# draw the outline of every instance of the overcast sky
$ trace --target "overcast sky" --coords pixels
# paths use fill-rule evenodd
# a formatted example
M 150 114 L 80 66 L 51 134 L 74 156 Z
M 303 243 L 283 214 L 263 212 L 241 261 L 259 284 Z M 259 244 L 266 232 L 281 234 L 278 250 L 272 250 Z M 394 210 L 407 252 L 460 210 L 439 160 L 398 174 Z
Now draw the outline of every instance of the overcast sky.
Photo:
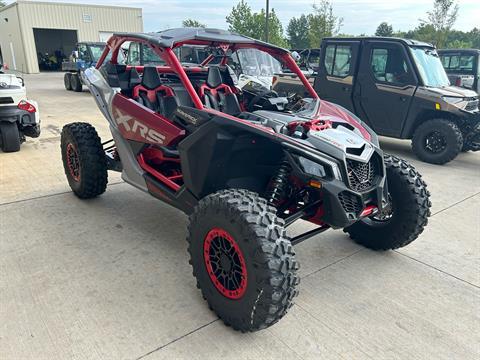
M 51 0 L 61 2 L 100 4 L 139 7 L 143 9 L 144 27 L 146 32 L 181 26 L 182 19 L 193 18 L 211 27 L 226 28 L 225 18 L 232 8 L 238 1 L 212 0 L 71 0 L 63 1 Z M 426 12 L 432 8 L 433 0 L 360 0 L 356 1 L 338 0 L 332 0 L 335 14 L 344 18 L 344 23 L 341 32 L 357 35 L 362 33 L 373 34 L 379 23 L 385 21 L 393 25 L 394 30 L 404 30 L 413 29 L 418 23 L 418 18 L 425 18 Z M 314 0 L 270 0 L 270 6 L 274 8 L 285 28 L 290 18 L 310 11 Z M 468 31 L 475 27 L 480 27 L 480 0 L 457 0 L 460 6 L 459 17 L 455 25 L 458 30 Z M 258 11 L 265 6 L 265 0 L 247 0 L 254 11 Z M 7 0 L 7 3 L 14 2 Z

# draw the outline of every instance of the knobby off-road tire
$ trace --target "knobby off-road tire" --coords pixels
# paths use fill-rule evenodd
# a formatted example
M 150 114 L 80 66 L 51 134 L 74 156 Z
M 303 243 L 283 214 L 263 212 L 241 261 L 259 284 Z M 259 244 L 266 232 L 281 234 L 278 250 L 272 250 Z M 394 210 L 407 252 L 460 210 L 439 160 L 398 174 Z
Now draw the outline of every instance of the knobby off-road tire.
M 94 127 L 87 123 L 78 122 L 65 125 L 62 130 L 61 139 L 61 150 L 65 173 L 72 191 L 80 198 L 85 199 L 96 197 L 105 191 L 108 180 L 106 157 L 99 137 Z
M 3 152 L 16 152 L 20 150 L 20 146 L 21 142 L 18 127 L 16 122 L 12 123 L 8 122 L 0 122 L 0 127 L 1 145 Z
M 227 325 L 243 332 L 260 330 L 272 325 L 284 316 L 292 304 L 292 300 L 297 294 L 296 286 L 299 281 L 297 275 L 298 264 L 295 259 L 292 245 L 284 230 L 284 221 L 276 216 L 276 210 L 257 194 L 246 190 L 232 190 L 221 190 L 205 197 L 199 202 L 189 220 L 188 237 L 190 260 L 197 283 L 210 307 Z M 226 277 L 217 276 L 223 270 Z M 221 282 L 232 278 L 232 282 Z
M 82 83 L 80 78 L 79 74 L 75 73 L 72 73 L 70 79 L 71 85 L 71 89 L 76 92 L 81 92 L 83 89 Z
M 457 125 L 451 121 L 444 119 L 433 119 L 425 122 L 418 127 L 415 131 L 412 140 L 412 149 L 419 159 L 426 162 L 434 164 L 444 164 L 454 159 L 461 151 L 463 147 L 463 137 L 461 132 Z M 427 145 L 428 139 L 432 138 L 436 138 L 443 139 L 440 141 L 444 142 L 444 147 L 440 146 L 442 149 L 435 152 L 430 149 L 431 145 Z
M 71 73 L 68 73 L 68 72 L 64 74 L 64 85 L 66 90 L 68 91 L 72 90 L 71 79 Z
M 431 207 L 430 194 L 424 181 L 415 168 L 403 160 L 391 155 L 385 155 L 385 161 L 388 187 L 392 208 L 391 216 L 382 220 L 378 214 L 372 217 L 364 219 L 344 229 L 354 241 L 368 248 L 375 250 L 389 250 L 403 247 L 415 240 L 423 231 L 428 222 Z

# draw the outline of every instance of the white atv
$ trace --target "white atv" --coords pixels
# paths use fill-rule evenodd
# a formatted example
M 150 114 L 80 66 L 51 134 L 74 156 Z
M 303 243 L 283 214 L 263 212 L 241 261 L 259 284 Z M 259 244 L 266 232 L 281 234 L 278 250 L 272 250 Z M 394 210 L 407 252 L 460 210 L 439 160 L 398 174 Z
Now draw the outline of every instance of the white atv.
M 2 64 L 0 62 L 0 148 L 5 152 L 15 152 L 20 150 L 20 144 L 25 141 L 25 136 L 36 138 L 40 135 L 40 120 L 38 106 L 37 102 L 27 99 L 25 86 L 22 78 L 14 74 L 8 73 L 4 73 Z

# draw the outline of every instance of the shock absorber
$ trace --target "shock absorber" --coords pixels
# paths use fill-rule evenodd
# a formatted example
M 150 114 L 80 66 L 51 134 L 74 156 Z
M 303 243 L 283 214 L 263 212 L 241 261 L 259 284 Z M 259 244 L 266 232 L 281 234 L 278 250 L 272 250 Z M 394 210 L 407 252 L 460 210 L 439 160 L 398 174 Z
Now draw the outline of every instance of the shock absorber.
M 283 161 L 280 165 L 276 174 L 272 177 L 268 186 L 266 194 L 266 198 L 271 205 L 277 207 L 283 203 L 288 192 L 289 186 L 288 179 L 291 169 L 290 165 L 287 161 Z

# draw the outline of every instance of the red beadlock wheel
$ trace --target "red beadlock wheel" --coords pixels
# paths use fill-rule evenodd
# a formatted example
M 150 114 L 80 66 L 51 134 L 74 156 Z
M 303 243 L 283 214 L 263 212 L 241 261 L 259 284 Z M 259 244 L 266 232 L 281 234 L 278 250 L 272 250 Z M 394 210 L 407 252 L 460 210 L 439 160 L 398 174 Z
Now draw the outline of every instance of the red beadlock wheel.
M 208 274 L 212 282 L 218 291 L 224 296 L 230 299 L 240 299 L 244 294 L 247 288 L 247 270 L 245 260 L 242 252 L 234 238 L 226 231 L 220 228 L 213 228 L 207 234 L 204 241 L 204 259 Z
M 75 147 L 72 143 L 69 143 L 66 150 L 67 162 L 68 169 L 72 178 L 76 181 L 80 181 L 80 163 L 78 153 Z

